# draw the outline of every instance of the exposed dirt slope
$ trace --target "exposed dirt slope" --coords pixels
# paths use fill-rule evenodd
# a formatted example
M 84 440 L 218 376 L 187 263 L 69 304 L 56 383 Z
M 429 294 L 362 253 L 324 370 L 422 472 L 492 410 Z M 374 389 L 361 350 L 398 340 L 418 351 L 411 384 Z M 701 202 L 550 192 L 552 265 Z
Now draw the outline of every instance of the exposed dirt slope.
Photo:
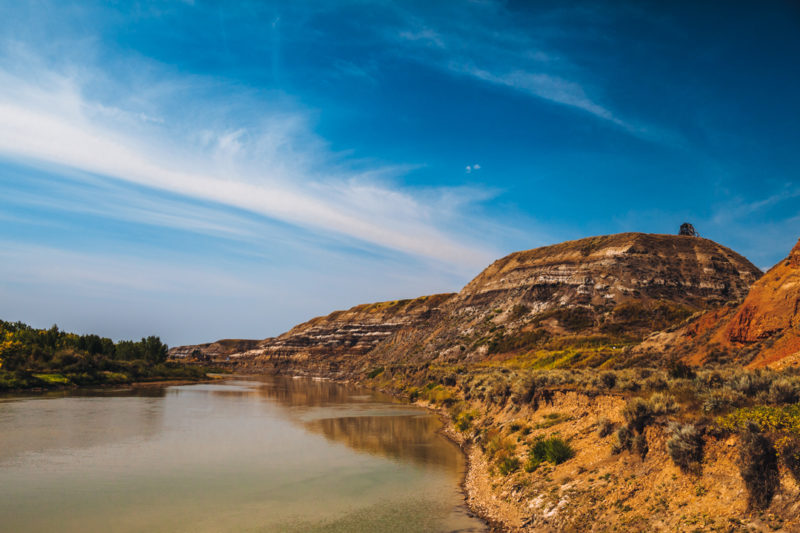
M 218 345 L 227 341 L 209 344 L 172 348 L 171 353 L 174 357 L 191 356 L 219 361 L 229 359 L 245 367 L 269 366 L 274 367 L 291 367 L 310 372 L 327 372 L 336 370 L 340 362 L 358 358 L 372 351 L 377 345 L 403 328 L 413 328 L 423 322 L 437 320 L 441 304 L 452 298 L 453 294 L 439 294 L 408 300 L 401 300 L 359 305 L 347 310 L 336 311 L 328 315 L 314 318 L 293 328 L 280 336 L 259 341 L 245 341 L 236 349 L 222 349 Z
M 223 360 L 233 355 L 242 353 L 257 347 L 261 341 L 257 340 L 241 339 L 223 339 L 211 343 L 174 347 L 169 350 L 169 357 L 176 358 L 188 358 L 218 360 Z
M 641 348 L 655 351 L 683 347 L 684 358 L 693 363 L 727 361 L 731 360 L 753 367 L 769 366 L 776 368 L 800 365 L 800 242 L 797 243 L 787 258 L 776 265 L 754 284 L 744 301 L 738 306 L 731 305 L 705 313 L 677 331 L 656 335 L 646 341 Z

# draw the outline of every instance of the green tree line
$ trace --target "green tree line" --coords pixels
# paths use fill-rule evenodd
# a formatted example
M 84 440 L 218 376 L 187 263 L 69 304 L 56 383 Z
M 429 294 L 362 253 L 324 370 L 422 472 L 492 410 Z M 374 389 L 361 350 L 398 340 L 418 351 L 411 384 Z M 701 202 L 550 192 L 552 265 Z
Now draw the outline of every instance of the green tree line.
M 156 336 L 149 336 L 138 341 L 124 340 L 117 342 L 94 334 L 80 335 L 62 331 L 55 325 L 48 329 L 37 329 L 21 322 L 8 322 L 0 320 L 0 389 L 25 388 L 60 385 L 79 385 L 129 382 L 139 380 L 187 378 L 203 377 L 205 373 L 201 369 L 167 361 L 168 347 Z

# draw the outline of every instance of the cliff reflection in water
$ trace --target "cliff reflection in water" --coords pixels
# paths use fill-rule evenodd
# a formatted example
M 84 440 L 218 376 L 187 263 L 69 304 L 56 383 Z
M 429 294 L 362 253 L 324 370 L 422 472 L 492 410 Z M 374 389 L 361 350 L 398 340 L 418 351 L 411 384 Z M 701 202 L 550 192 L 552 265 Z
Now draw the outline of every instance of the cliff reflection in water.
M 360 391 L 352 387 L 325 380 L 302 378 L 292 378 L 276 377 L 263 382 L 259 391 L 267 397 L 287 407 L 328 407 L 335 405 L 382 402 L 395 403 L 391 397 L 370 391 Z
M 332 442 L 344 444 L 355 450 L 428 467 L 432 466 L 455 470 L 463 469 L 463 458 L 453 449 L 455 445 L 442 438 L 432 438 L 442 425 L 436 416 L 423 410 L 398 403 L 389 396 L 369 391 L 365 391 L 328 381 L 276 377 L 264 380 L 255 392 L 288 408 L 290 419 L 314 433 L 322 435 Z
M 316 433 L 320 433 L 330 440 L 347 445 L 354 449 L 399 460 L 408 461 L 425 466 L 438 466 L 456 470 L 463 465 L 457 453 L 453 451 L 451 444 L 446 441 L 431 439 L 431 435 L 441 427 L 440 421 L 428 413 L 421 416 L 362 416 L 318 419 L 306 423 L 305 427 Z

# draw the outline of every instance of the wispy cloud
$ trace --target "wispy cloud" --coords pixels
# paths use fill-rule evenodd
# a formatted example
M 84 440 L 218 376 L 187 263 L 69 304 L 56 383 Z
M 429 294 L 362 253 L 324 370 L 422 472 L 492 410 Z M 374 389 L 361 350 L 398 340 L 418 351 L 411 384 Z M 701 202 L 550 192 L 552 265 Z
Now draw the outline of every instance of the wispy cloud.
M 487 2 L 479 5 L 465 7 L 456 17 L 423 18 L 400 11 L 401 29 L 388 31 L 388 36 L 410 50 L 408 57 L 454 74 L 509 88 L 549 102 L 581 111 L 639 138 L 671 144 L 680 144 L 684 142 L 678 134 L 624 115 L 603 100 L 602 76 L 579 67 L 568 59 L 567 54 L 548 42 L 547 35 L 564 33 L 564 23 L 558 16 L 544 17 L 538 29 L 534 23 L 523 31 L 514 27 L 512 14 L 500 2 Z
M 90 72 L 82 65 L 83 76 L 41 68 L 32 73 L 0 69 L 0 152 L 4 157 L 52 163 L 161 190 L 239 208 L 317 232 L 338 234 L 376 246 L 426 258 L 457 268 L 480 266 L 494 255 L 489 249 L 439 229 L 448 221 L 442 221 L 433 203 L 410 191 L 388 185 L 386 176 L 394 177 L 399 169 L 388 166 L 366 166 L 360 161 L 344 161 L 311 132 L 307 117 L 302 110 L 279 110 L 249 101 L 264 118 L 257 121 L 248 120 L 242 125 L 231 119 L 221 126 L 216 116 L 187 119 L 160 108 L 152 115 L 88 97 L 83 79 L 102 80 L 101 72 Z M 191 80 L 178 80 L 172 83 L 182 94 L 192 95 Z M 215 109 L 221 101 L 209 100 L 201 103 Z M 131 95 L 123 95 L 116 100 L 125 103 Z M 173 223 L 166 214 L 160 217 L 166 223 Z

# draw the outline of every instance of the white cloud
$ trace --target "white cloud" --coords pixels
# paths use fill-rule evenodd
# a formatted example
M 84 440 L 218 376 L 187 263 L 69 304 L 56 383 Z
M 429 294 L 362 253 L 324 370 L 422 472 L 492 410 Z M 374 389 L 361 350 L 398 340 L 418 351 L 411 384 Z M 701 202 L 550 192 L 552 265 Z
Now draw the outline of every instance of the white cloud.
M 416 42 L 420 42 L 440 48 L 445 48 L 445 44 L 440 34 L 429 28 L 422 28 L 417 30 L 413 30 L 401 31 L 399 34 L 400 38 L 409 41 Z
M 140 113 L 88 99 L 78 77 L 40 69 L 33 75 L 22 76 L 7 70 L 0 72 L 0 155 L 10 158 L 47 162 L 203 200 L 212 201 L 250 211 L 317 232 L 339 234 L 385 248 L 433 260 L 460 269 L 472 269 L 489 261 L 495 254 L 480 245 L 468 244 L 459 237 L 439 229 L 446 221 L 438 220 L 436 210 L 423 198 L 375 180 L 375 176 L 396 171 L 388 166 L 351 171 L 332 154 L 325 155 L 324 143 L 311 134 L 301 112 L 292 113 L 258 110 L 268 117 L 262 122 L 241 127 L 219 127 L 212 121 L 195 134 L 193 122 L 183 127 L 191 131 L 182 137 L 173 134 L 183 129 L 166 113 L 159 120 L 140 120 L 138 127 L 131 127 L 128 119 L 140 117 Z M 189 95 L 192 87 L 182 87 Z

